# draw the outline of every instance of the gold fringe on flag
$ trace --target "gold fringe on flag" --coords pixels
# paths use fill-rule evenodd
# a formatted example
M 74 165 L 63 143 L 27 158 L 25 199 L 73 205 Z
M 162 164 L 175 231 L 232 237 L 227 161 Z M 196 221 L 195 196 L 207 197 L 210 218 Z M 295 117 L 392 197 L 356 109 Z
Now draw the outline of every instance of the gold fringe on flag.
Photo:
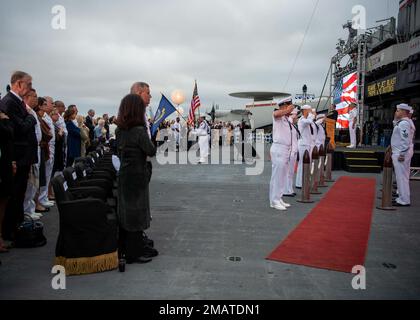
M 93 257 L 81 258 L 75 258 L 55 257 L 55 265 L 59 265 L 64 267 L 67 275 L 79 275 L 95 273 L 103 272 L 113 270 L 118 268 L 119 261 L 118 260 L 118 253 L 116 250 L 115 252 L 108 254 Z

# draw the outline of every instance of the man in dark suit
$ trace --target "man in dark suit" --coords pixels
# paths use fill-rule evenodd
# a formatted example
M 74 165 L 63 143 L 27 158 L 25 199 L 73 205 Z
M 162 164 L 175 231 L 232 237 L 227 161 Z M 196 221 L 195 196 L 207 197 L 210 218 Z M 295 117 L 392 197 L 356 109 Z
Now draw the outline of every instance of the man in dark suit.
M 85 124 L 89 129 L 89 137 L 91 144 L 94 140 L 94 132 L 95 126 L 93 120 L 95 115 L 95 111 L 92 109 L 91 108 L 88 112 L 88 115 L 85 120 Z
M 32 88 L 32 77 L 28 74 L 21 71 L 16 71 L 11 78 L 11 90 L 0 102 L 0 111 L 4 112 L 10 119 L 14 131 L 13 152 L 13 160 L 16 164 L 17 169 L 13 184 L 12 197 L 9 202 L 6 211 L 3 227 L 3 235 L 5 240 L 12 240 L 17 227 L 24 220 L 24 211 L 23 204 L 31 165 L 37 162 L 37 140 L 35 131 L 36 121 L 34 117 L 29 113 L 25 104 L 23 98 Z

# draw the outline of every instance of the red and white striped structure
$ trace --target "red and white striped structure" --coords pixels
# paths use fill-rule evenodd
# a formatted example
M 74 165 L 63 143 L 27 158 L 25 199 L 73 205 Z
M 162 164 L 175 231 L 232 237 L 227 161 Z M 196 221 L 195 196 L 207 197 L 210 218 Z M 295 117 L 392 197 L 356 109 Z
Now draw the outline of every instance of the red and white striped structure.
M 349 128 L 349 104 L 353 103 L 357 104 L 358 78 L 357 71 L 346 76 L 338 82 L 334 91 L 334 102 L 338 113 L 337 128 L 342 129 Z

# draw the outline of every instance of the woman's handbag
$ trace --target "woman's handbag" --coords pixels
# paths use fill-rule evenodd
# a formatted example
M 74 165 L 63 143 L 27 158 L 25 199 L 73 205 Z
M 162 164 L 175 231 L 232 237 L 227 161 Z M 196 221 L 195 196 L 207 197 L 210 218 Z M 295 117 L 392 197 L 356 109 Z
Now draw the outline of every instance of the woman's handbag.
M 18 228 L 16 233 L 15 242 L 15 248 L 33 248 L 45 246 L 47 244 L 47 240 L 44 235 L 43 232 L 44 227 L 43 223 L 38 221 L 34 221 L 29 215 L 24 215 L 30 218 L 30 219 L 23 222 Z

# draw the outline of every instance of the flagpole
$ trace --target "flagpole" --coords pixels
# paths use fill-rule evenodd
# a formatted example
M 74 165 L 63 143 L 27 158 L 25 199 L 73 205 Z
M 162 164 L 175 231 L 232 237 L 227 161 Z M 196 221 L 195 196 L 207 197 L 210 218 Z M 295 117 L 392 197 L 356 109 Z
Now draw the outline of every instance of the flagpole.
M 200 105 L 198 108 L 199 118 L 201 117 L 200 109 L 201 107 L 201 102 Z M 197 80 L 195 80 L 195 87 L 197 87 Z M 198 95 L 198 92 L 197 93 Z

